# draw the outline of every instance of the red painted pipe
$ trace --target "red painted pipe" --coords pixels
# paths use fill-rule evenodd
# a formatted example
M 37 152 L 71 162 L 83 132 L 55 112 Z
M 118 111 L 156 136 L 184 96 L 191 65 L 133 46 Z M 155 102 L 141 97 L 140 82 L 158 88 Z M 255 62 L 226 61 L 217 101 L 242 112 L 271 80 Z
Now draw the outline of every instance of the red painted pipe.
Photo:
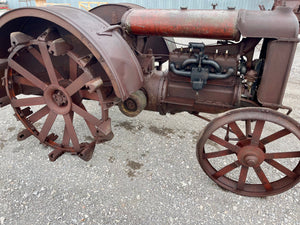
M 184 9 L 180 10 L 169 10 L 147 9 L 132 9 L 124 14 L 122 18 L 122 24 L 128 32 L 138 35 L 152 35 L 161 36 L 184 37 L 210 38 L 212 39 L 239 40 L 240 36 L 240 33 L 236 26 L 238 19 L 238 11 L 232 10 L 188 10 Z

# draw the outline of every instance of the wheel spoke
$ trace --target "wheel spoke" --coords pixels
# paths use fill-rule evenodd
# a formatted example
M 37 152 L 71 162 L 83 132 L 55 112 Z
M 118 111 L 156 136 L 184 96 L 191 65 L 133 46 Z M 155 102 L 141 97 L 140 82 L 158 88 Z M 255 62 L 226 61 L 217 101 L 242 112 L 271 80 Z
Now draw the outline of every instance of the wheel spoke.
M 88 73 L 85 72 L 83 73 L 74 81 L 66 88 L 66 90 L 70 96 L 71 96 L 81 89 L 87 82 L 91 80 L 92 76 Z
M 12 59 L 11 58 L 8 62 L 9 66 L 14 70 L 24 77 L 33 84 L 37 87 L 43 90 L 45 90 L 47 88 L 47 84 L 46 84 L 39 79 L 31 73 L 16 62 Z
M 65 121 L 65 123 L 67 130 L 69 136 L 73 144 L 74 149 L 75 151 L 79 151 L 80 149 L 80 145 L 74 128 L 70 114 L 67 114 L 63 116 Z
M 248 167 L 242 165 L 239 178 L 237 186 L 237 189 L 242 190 L 244 189 L 244 187 L 246 180 L 248 172 Z
M 92 124 L 94 124 L 96 126 L 101 125 L 102 121 L 97 119 L 97 118 L 89 113 L 85 110 L 76 105 L 77 104 L 72 103 L 72 110 L 82 117 L 86 120 Z
M 236 123 L 237 122 L 233 122 L 229 124 L 229 126 L 233 132 L 238 138 L 240 140 L 241 140 L 246 138 L 244 134 L 241 130 Z
M 213 173 L 213 177 L 217 179 L 218 178 L 223 176 L 236 168 L 240 166 L 240 165 L 239 161 L 236 161 L 226 166 L 220 170 L 218 171 L 214 174 Z
M 92 135 L 95 136 L 97 131 L 96 130 L 95 126 L 86 119 L 84 119 Z M 84 105 L 81 103 L 80 106 L 84 111 L 87 111 Z
M 17 99 L 13 99 L 11 100 L 11 104 L 14 108 L 15 107 L 30 106 L 46 104 L 44 98 L 45 97 L 33 97 L 29 98 Z
M 268 179 L 263 171 L 260 166 L 256 167 L 253 167 L 253 168 L 255 171 L 258 177 L 264 186 L 267 191 L 271 191 L 273 189 L 271 184 L 270 183 Z
M 41 55 L 39 51 L 36 49 L 32 47 L 33 48 L 28 49 L 28 50 L 34 57 L 39 63 L 45 67 L 45 65 Z M 63 78 L 59 72 L 54 68 L 56 76 L 59 79 L 63 79 Z
M 227 148 L 232 151 L 236 153 L 241 149 L 239 147 L 228 142 L 212 134 L 209 138 L 211 140 L 217 143 L 226 148 Z
M 266 161 L 266 162 L 274 167 L 289 177 L 293 178 L 294 179 L 298 177 L 298 175 L 281 164 L 276 161 L 271 159 L 264 160 Z
M 251 137 L 252 136 L 251 125 L 251 120 L 246 120 L 245 123 L 245 131 L 246 137 Z
M 262 145 L 263 143 L 264 145 L 274 141 L 283 137 L 291 133 L 290 131 L 286 129 L 283 129 L 279 131 L 262 139 L 261 141 Z
M 63 137 L 62 144 L 64 146 L 69 146 L 70 140 L 70 136 L 68 131 L 67 128 L 66 123 L 65 125 Z M 72 110 L 70 113 L 71 122 L 73 123 L 74 113 Z
M 21 75 L 17 75 L 13 77 L 13 81 L 19 85 L 24 85 L 32 87 L 35 87 L 35 85 L 28 80 L 22 76 Z
M 252 137 L 251 144 L 252 145 L 258 146 L 259 142 L 263 129 L 265 123 L 266 122 L 262 120 L 258 120 L 256 123 L 253 133 Z
M 226 156 L 232 154 L 234 154 L 234 152 L 228 149 L 226 150 L 221 151 L 206 153 L 204 155 L 204 159 L 214 158 L 219 157 Z
M 45 67 L 49 76 L 50 80 L 52 84 L 57 84 L 58 86 L 58 81 L 53 64 L 50 56 L 48 51 L 46 42 L 40 42 L 39 45 L 39 47 L 44 64 Z
M 50 110 L 49 110 L 48 106 L 45 106 L 30 116 L 28 119 L 31 123 L 35 123 L 36 122 L 48 114 Z
M 284 152 L 270 153 L 266 153 L 265 156 L 266 159 L 272 159 L 287 158 L 295 158 L 300 157 L 300 151 L 296 151 L 294 152 Z
M 57 116 L 57 114 L 56 114 L 52 111 L 50 111 L 48 116 L 41 130 L 41 132 L 40 132 L 38 137 L 41 142 L 44 142 L 48 134 L 54 123 Z
M 74 81 L 77 77 L 77 66 L 78 66 L 76 62 L 71 58 L 69 56 L 69 69 L 70 73 L 69 76 L 72 81 Z
M 209 177 L 221 187 L 237 194 L 249 196 L 263 197 L 281 193 L 291 188 L 297 184 L 299 180 L 299 171 L 300 149 L 284 149 L 285 147 L 275 143 L 284 141 L 285 145 L 295 145 L 299 142 L 297 138 L 298 134 L 295 128 L 299 126 L 298 122 L 279 112 L 269 109 L 264 110 L 260 107 L 252 107 L 248 108 L 236 109 L 223 114 L 209 123 L 201 133 L 200 137 L 197 144 L 197 159 L 202 168 Z M 276 126 L 281 128 L 269 130 L 269 124 L 271 127 Z M 257 182 L 251 182 L 253 175 Z M 293 135 L 292 140 L 284 140 L 289 138 Z M 222 131 L 225 127 L 226 132 Z M 233 141 L 234 139 L 238 142 Z

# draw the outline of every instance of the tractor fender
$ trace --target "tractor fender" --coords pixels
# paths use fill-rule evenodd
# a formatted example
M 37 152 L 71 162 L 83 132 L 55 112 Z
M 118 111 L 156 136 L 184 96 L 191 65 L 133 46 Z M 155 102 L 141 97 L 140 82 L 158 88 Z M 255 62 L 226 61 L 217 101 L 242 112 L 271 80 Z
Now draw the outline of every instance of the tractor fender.
M 111 82 L 117 97 L 121 98 L 123 101 L 128 98 L 130 94 L 141 88 L 143 83 L 143 74 L 139 62 L 131 49 L 116 29 L 111 28 L 109 24 L 97 16 L 93 14 L 83 10 L 66 6 L 52 6 L 37 8 L 31 7 L 12 10 L 0 17 L 0 59 L 6 59 L 9 53 L 7 51 L 10 47 L 10 33 L 17 31 L 23 32 L 29 35 L 34 36 L 38 35 L 40 31 L 50 24 L 61 27 L 81 41 L 84 45 L 98 60 Z

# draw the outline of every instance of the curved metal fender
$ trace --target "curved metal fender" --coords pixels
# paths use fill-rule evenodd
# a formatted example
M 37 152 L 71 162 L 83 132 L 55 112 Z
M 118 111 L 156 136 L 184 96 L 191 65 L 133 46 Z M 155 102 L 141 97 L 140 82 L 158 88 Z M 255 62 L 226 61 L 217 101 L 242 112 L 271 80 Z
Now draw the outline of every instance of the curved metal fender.
M 5 59 L 9 43 L 9 36 L 11 32 L 16 31 L 20 28 L 24 27 L 30 19 L 39 18 L 52 22 L 63 28 L 79 39 L 91 52 L 101 64 L 111 81 L 116 95 L 123 100 L 127 99 L 130 94 L 142 87 L 143 81 L 142 71 L 138 62 L 134 54 L 126 42 L 116 30 L 110 29 L 110 25 L 100 18 L 86 11 L 75 8 L 64 6 L 51 6 L 53 7 L 33 8 L 22 8 L 10 11 L 0 18 L 0 39 L 1 43 L 0 50 L 0 57 Z

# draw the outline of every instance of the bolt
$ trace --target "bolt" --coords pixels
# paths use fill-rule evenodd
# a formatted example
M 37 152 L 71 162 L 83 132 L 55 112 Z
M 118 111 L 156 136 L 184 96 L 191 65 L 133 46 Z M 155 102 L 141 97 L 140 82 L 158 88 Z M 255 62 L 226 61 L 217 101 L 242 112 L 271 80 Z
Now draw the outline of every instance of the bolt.
M 58 90 L 56 90 L 52 96 L 53 99 L 58 106 L 63 106 L 67 105 L 68 101 L 67 102 L 67 97 L 64 95 L 62 91 Z
M 258 160 L 257 161 L 257 157 L 253 156 L 249 155 L 251 156 L 247 156 L 245 157 L 245 161 L 248 166 L 252 167 L 256 165 Z

